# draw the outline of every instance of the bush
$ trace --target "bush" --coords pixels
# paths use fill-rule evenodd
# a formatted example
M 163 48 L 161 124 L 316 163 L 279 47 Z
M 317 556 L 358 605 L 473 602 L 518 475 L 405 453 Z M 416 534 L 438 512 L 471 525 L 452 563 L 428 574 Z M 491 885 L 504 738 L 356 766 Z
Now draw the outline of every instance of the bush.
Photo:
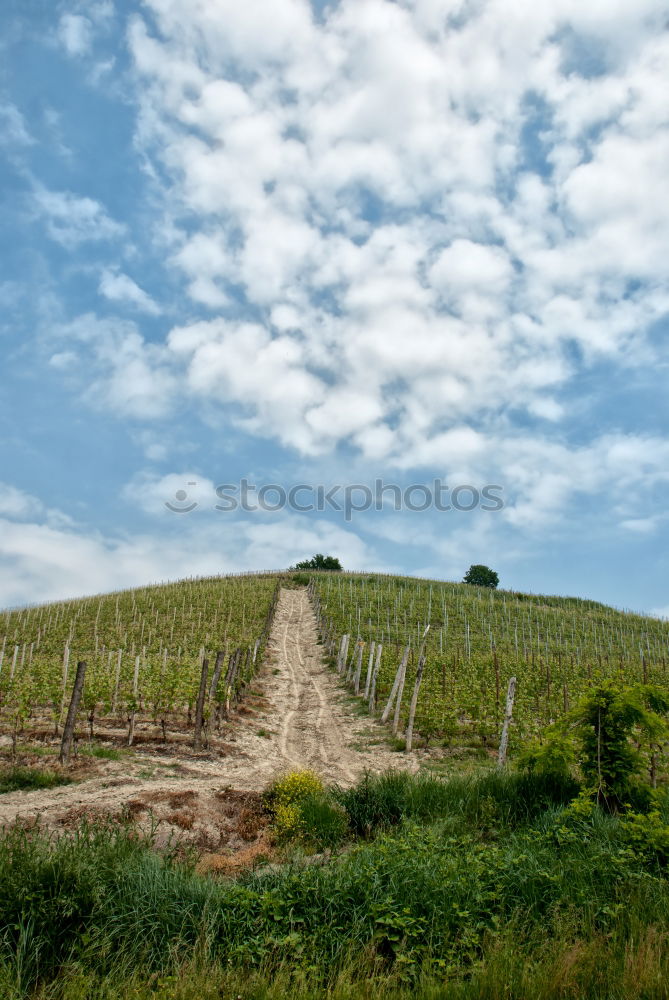
M 268 791 L 266 798 L 274 819 L 274 830 L 279 842 L 286 843 L 293 841 L 321 850 L 335 848 L 345 839 L 348 829 L 348 820 L 345 811 L 331 799 L 320 778 L 310 770 L 291 772 L 277 780 Z
M 322 781 L 314 772 L 307 770 L 299 770 L 290 772 L 275 781 L 270 787 L 266 794 L 266 798 L 271 809 L 275 809 L 277 805 L 285 805 L 298 804 L 309 796 L 324 794 L 324 787 Z
M 328 797 L 312 795 L 308 797 L 301 803 L 300 808 L 302 824 L 302 838 L 303 842 L 320 850 L 334 849 L 341 845 L 348 835 L 349 829 L 348 817 L 345 811 Z
M 646 767 L 652 761 L 656 745 L 669 738 L 669 696 L 663 689 L 645 684 L 622 686 L 611 681 L 607 681 L 592 688 L 575 707 L 545 731 L 541 741 L 531 746 L 521 755 L 520 764 L 530 772 L 565 776 L 570 772 L 580 773 L 587 788 L 601 806 L 611 812 L 617 812 L 629 807 L 637 811 L 646 811 L 652 806 L 653 798 Z
M 665 813 L 658 818 L 611 817 L 585 798 L 567 810 L 552 807 L 526 824 L 538 803 L 564 798 L 568 788 L 529 776 L 489 774 L 479 780 L 369 775 L 353 792 L 379 815 L 409 812 L 460 817 L 458 829 L 443 820 L 428 826 L 410 821 L 368 843 L 359 844 L 327 864 L 279 864 L 233 879 L 214 880 L 153 852 L 150 842 L 115 824 L 84 826 L 66 837 L 48 838 L 38 831 L 9 830 L 0 839 L 0 996 L 11 998 L 133 997 L 170 996 L 177 1000 L 215 995 L 194 990 L 183 970 L 194 957 L 220 972 L 259 970 L 271 981 L 284 974 L 295 979 L 295 997 L 386 997 L 382 976 L 394 976 L 414 986 L 413 996 L 485 998 L 520 996 L 533 1000 L 584 996 L 657 1000 L 665 996 L 669 962 L 664 928 L 669 924 L 669 882 L 655 859 L 664 846 Z M 554 971 L 530 993 L 519 979 L 513 989 L 504 976 L 502 960 L 539 968 L 546 944 L 556 947 Z M 119 992 L 68 990 L 67 974 L 119 978 Z M 485 992 L 475 986 L 481 960 L 498 950 L 501 958 Z M 564 982 L 593 940 L 600 950 L 596 964 L 582 962 L 582 980 Z M 319 796 L 296 781 L 288 783 L 289 795 L 297 788 L 300 811 Z M 366 988 L 359 992 L 331 990 L 342 971 Z M 159 993 L 158 982 L 165 976 L 180 977 L 173 994 Z M 258 1000 L 288 995 L 283 991 L 270 994 L 241 988 L 238 994 Z M 489 835 L 489 815 L 510 823 L 499 836 Z M 141 992 L 120 990 L 124 976 L 148 985 Z M 439 978 L 431 993 L 421 989 L 422 973 Z M 306 973 L 314 976 L 314 991 L 299 987 Z M 460 992 L 456 984 L 471 981 L 472 991 Z M 323 830 L 329 821 L 311 817 L 315 826 Z M 216 996 L 235 996 L 237 991 L 220 989 Z

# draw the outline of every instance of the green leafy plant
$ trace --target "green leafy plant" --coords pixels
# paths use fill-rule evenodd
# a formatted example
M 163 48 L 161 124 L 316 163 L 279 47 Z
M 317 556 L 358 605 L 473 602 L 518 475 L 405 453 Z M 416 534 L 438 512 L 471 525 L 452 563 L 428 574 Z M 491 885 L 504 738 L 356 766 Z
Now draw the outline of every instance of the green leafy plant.
M 345 838 L 348 830 L 348 819 L 345 811 L 330 795 L 317 775 L 309 770 L 291 772 L 276 781 L 266 793 L 266 800 L 273 815 L 273 826 L 278 841 L 284 843 L 295 841 L 320 850 L 336 848 Z
M 546 774 L 550 773 L 563 775 L 571 771 L 579 771 L 587 789 L 599 804 L 610 812 L 617 812 L 627 805 L 649 808 L 651 800 L 651 776 L 656 765 L 657 745 L 669 737 L 669 728 L 666 717 L 669 712 L 669 693 L 650 685 L 619 686 L 611 681 L 598 685 L 545 733 L 541 741 L 528 748 L 521 756 L 520 764 L 528 770 Z

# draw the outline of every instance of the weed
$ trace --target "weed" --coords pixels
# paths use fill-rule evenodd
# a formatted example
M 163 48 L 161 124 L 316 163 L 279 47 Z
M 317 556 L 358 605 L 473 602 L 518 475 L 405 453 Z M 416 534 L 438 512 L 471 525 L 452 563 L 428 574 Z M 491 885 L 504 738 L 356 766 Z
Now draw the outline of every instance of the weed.
M 21 790 L 29 790 L 44 789 L 70 783 L 71 779 L 62 772 L 28 767 L 16 766 L 0 771 L 0 794 Z

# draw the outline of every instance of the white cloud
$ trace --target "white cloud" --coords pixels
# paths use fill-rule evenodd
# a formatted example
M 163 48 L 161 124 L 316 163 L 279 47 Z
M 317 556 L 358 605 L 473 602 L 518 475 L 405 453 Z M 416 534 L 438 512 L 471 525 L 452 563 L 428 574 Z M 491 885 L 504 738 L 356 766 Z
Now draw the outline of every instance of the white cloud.
M 149 531 L 112 535 L 90 530 L 65 518 L 49 520 L 39 516 L 40 506 L 38 501 L 35 507 L 19 506 L 23 516 L 33 515 L 31 520 L 7 520 L 5 508 L 0 508 L 0 607 L 73 597 L 191 576 L 211 575 L 242 570 L 280 569 L 317 551 L 326 551 L 338 555 L 349 568 L 363 568 L 375 564 L 374 554 L 354 532 L 323 521 L 312 522 L 295 516 L 278 517 L 270 521 L 239 521 L 222 514 L 204 526 L 191 515 L 168 515 L 173 519 Z
M 9 484 L 0 482 L 0 516 L 21 519 L 41 514 L 44 510 L 43 506 L 39 500 Z
M 124 498 L 147 513 L 154 515 L 161 515 L 168 519 L 173 519 L 175 515 L 192 513 L 197 509 L 211 511 L 218 502 L 214 483 L 199 473 L 190 471 L 179 473 L 170 473 L 161 477 L 148 473 L 137 475 L 123 490 Z
M 164 348 L 144 339 L 134 323 L 117 319 L 103 319 L 93 314 L 85 314 L 68 323 L 51 326 L 49 333 L 49 343 L 57 342 L 62 348 L 52 356 L 50 362 L 55 367 L 73 371 L 73 377 L 86 380 L 85 398 L 96 408 L 108 408 L 122 416 L 149 420 L 166 416 L 172 411 L 178 392 L 178 384 L 171 367 L 171 360 Z M 79 362 L 76 366 L 71 363 L 73 353 Z
M 653 608 L 648 612 L 649 615 L 664 619 L 669 619 L 669 605 L 661 607 Z
M 174 207 L 169 228 L 171 260 L 184 274 L 191 300 L 214 311 L 237 313 L 240 289 L 254 322 L 220 319 L 172 332 L 168 341 L 194 400 L 239 408 L 246 428 L 314 456 L 349 441 L 369 457 L 404 464 L 439 460 L 447 432 L 493 434 L 520 414 L 559 425 L 570 409 L 560 396 L 577 369 L 575 344 L 586 367 L 604 358 L 627 366 L 653 358 L 643 333 L 669 310 L 662 257 L 669 221 L 663 191 L 669 139 L 669 116 L 666 111 L 667 37 L 661 31 L 660 3 L 587 7 L 570 0 L 514 6 L 495 0 L 470 7 L 433 0 L 343 0 L 315 21 L 306 2 L 279 0 L 273 7 L 273 32 L 255 30 L 256 5 L 220 0 L 148 0 L 160 32 L 154 37 L 141 17 L 133 20 L 129 35 L 138 75 L 139 145 L 167 176 L 164 202 Z M 579 51 L 597 53 L 597 72 L 579 71 Z
M 109 217 L 104 207 L 94 199 L 79 196 L 69 192 L 51 190 L 38 186 L 33 193 L 34 209 L 36 216 L 44 219 L 49 237 L 70 250 L 85 242 L 115 239 L 122 235 L 125 227 Z
M 80 56 L 85 54 L 90 50 L 92 43 L 93 26 L 87 17 L 77 14 L 68 13 L 63 15 L 59 22 L 57 31 L 59 40 L 69 56 Z
M 626 530 L 636 534 L 647 535 L 655 533 L 661 522 L 661 518 L 654 516 L 643 518 L 632 518 L 626 519 L 620 522 L 620 526 Z
M 131 278 L 127 274 L 109 269 L 105 269 L 102 273 L 99 286 L 99 291 L 103 296 L 111 301 L 130 304 L 139 310 L 151 315 L 158 315 L 162 312 L 160 306 Z
M 288 336 L 271 338 L 267 329 L 255 324 L 215 320 L 199 322 L 189 326 L 172 330 L 167 343 L 174 356 L 187 364 L 187 385 L 192 393 L 239 406 L 246 415 L 239 421 L 252 430 L 260 429 L 270 422 L 275 425 L 277 436 L 290 444 L 299 439 L 305 452 L 310 450 L 311 435 L 303 425 L 303 416 L 306 408 L 317 403 L 323 388 L 321 381 L 303 368 L 303 347 L 297 339 Z

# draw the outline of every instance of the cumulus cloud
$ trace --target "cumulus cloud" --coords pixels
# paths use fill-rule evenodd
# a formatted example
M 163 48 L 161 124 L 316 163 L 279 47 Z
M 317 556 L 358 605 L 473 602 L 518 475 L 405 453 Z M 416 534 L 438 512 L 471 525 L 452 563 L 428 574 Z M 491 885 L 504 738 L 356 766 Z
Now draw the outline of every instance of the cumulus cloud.
M 44 507 L 38 499 L 9 484 L 0 482 L 0 516 L 15 518 L 24 518 L 43 513 Z
M 346 441 L 374 460 L 423 463 L 447 455 L 458 434 L 491 434 L 501 419 L 512 426 L 517 414 L 559 424 L 567 412 L 561 397 L 576 369 L 608 357 L 626 365 L 651 356 L 643 333 L 669 310 L 662 252 L 669 220 L 663 191 L 669 129 L 665 101 L 668 44 L 659 3 L 582 6 L 569 0 L 513 7 L 501 0 L 461 8 L 436 0 L 346 0 L 325 10 L 318 22 L 306 2 L 280 0 L 273 8 L 273 32 L 257 32 L 255 4 L 147 0 L 153 21 L 135 17 L 129 35 L 138 78 L 141 115 L 137 141 L 167 176 L 164 199 L 173 206 L 172 261 L 186 277 L 190 297 L 222 317 L 171 332 L 167 349 L 181 361 L 191 398 L 239 408 L 245 427 L 314 456 Z M 229 318 L 241 291 L 251 322 Z M 578 57 L 596 51 L 596 65 Z

